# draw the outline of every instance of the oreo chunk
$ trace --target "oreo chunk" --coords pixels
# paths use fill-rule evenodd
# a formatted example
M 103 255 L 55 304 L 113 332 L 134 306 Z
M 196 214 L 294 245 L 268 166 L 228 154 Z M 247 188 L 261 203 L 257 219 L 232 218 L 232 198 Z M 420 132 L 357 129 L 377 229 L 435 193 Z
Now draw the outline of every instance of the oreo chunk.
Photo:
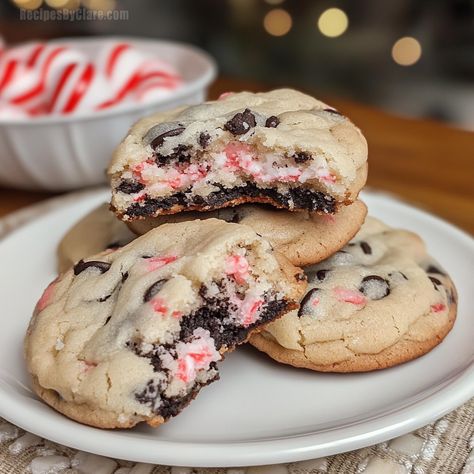
M 123 193 L 128 194 L 133 194 L 139 192 L 144 189 L 145 186 L 143 184 L 129 180 L 122 180 L 120 184 L 117 186 L 116 190 Z
M 209 134 L 205 132 L 201 132 L 199 136 L 198 141 L 199 145 L 204 149 L 207 148 L 211 138 Z
M 313 288 L 305 295 L 300 304 L 300 307 L 298 311 L 298 317 L 301 317 L 308 314 L 311 314 L 311 310 L 313 309 L 315 305 L 313 303 L 314 299 L 316 295 L 319 290 L 319 288 Z
M 381 299 L 385 297 L 390 293 L 390 289 L 389 282 L 383 278 L 379 276 L 375 275 L 370 275 L 363 278 L 360 286 L 358 290 L 371 300 L 377 300 Z
M 150 301 L 161 289 L 166 282 L 168 280 L 164 279 L 160 279 L 151 285 L 146 291 L 143 297 L 143 299 L 145 303 Z
M 304 152 L 297 152 L 292 155 L 292 157 L 295 161 L 295 162 L 299 164 L 308 161 L 312 160 L 313 158 L 310 153 Z
M 78 275 L 84 271 L 89 268 L 94 268 L 99 270 L 102 274 L 106 272 L 110 269 L 111 265 L 110 263 L 101 261 L 90 261 L 86 262 L 82 259 L 74 266 L 73 271 L 74 269 L 74 275 Z
M 181 144 L 174 148 L 172 153 L 168 155 L 156 154 L 155 162 L 159 166 L 163 166 L 171 162 L 175 162 L 182 163 L 190 162 L 191 158 L 191 152 L 190 154 L 191 147 Z
M 271 117 L 268 117 L 265 123 L 265 127 L 270 128 L 276 128 L 280 123 L 280 121 L 278 117 L 274 116 L 269 116 Z
M 370 245 L 366 242 L 365 241 L 361 241 L 359 244 L 364 254 L 368 255 L 372 254 L 372 249 Z
M 224 130 L 228 131 L 234 135 L 241 135 L 246 133 L 252 128 L 256 126 L 256 122 L 254 114 L 248 109 L 245 109 L 242 113 L 238 113 L 232 117 L 229 121 L 226 122 L 224 126 Z

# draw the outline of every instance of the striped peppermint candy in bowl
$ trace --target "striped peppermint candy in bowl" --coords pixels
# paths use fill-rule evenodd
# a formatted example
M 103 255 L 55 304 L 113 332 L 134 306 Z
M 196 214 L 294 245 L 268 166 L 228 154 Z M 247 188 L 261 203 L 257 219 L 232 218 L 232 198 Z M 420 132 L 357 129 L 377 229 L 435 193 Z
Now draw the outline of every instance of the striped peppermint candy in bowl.
M 105 169 L 114 149 L 133 122 L 144 115 L 181 105 L 201 102 L 205 98 L 208 85 L 216 75 L 215 63 L 206 53 L 188 45 L 164 41 L 127 38 L 90 38 L 43 42 L 33 42 L 13 48 L 6 48 L 0 43 L 0 149 L 3 165 L 0 169 L 0 185 L 27 189 L 68 190 L 105 182 Z

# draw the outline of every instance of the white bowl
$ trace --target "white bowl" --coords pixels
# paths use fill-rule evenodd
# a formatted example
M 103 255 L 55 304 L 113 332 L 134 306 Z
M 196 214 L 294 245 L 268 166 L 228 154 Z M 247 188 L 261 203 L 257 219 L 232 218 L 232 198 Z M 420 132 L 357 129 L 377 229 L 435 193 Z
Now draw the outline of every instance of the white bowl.
M 105 182 L 105 172 L 113 151 L 133 123 L 140 118 L 156 111 L 173 108 L 182 104 L 194 104 L 205 100 L 207 88 L 216 75 L 216 66 L 214 60 L 206 53 L 194 47 L 174 42 L 123 37 L 117 38 L 93 38 L 84 39 L 64 39 L 56 42 L 71 45 L 75 48 L 86 51 L 96 48 L 100 42 L 113 40 L 129 42 L 141 50 L 151 53 L 173 65 L 183 77 L 185 84 L 165 98 L 142 104 L 132 104 L 123 108 L 92 112 L 63 117 L 53 116 L 40 117 L 26 121 L 0 119 L 0 185 L 25 189 L 60 191 L 80 188 Z

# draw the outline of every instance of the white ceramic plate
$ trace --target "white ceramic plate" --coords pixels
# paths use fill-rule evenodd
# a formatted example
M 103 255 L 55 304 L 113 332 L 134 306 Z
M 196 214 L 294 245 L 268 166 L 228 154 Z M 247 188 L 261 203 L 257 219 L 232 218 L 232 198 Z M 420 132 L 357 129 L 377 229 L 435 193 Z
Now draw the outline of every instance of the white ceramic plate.
M 443 221 L 385 196 L 366 193 L 365 198 L 372 215 L 382 218 L 389 224 L 419 232 L 427 242 L 429 249 L 453 277 L 460 295 L 459 315 L 454 328 L 443 343 L 426 356 L 398 367 L 374 373 L 339 375 L 314 373 L 277 364 L 250 347 L 244 347 L 229 356 L 221 366 L 221 380 L 204 389 L 193 403 L 177 417 L 157 430 L 142 425 L 130 431 L 108 431 L 91 428 L 72 421 L 55 412 L 37 399 L 31 391 L 22 356 L 22 339 L 34 304 L 55 273 L 55 248 L 61 236 L 73 222 L 108 196 L 104 190 L 79 198 L 76 202 L 50 212 L 18 230 L 0 243 L 0 299 L 2 303 L 0 341 L 0 415 L 30 432 L 72 447 L 106 456 L 144 462 L 199 467 L 258 465 L 316 458 L 366 446 L 409 432 L 442 416 L 474 395 L 474 328 L 473 307 L 474 243 L 470 237 Z

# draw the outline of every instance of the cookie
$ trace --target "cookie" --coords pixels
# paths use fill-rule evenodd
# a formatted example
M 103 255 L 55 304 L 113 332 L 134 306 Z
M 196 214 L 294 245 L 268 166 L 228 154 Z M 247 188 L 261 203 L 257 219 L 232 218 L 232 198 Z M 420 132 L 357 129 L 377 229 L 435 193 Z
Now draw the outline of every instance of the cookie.
M 136 233 L 141 235 L 158 226 L 168 222 L 181 222 L 186 220 L 216 218 L 231 222 L 235 222 L 248 225 L 260 235 L 271 243 L 274 249 L 282 253 L 295 265 L 302 266 L 316 263 L 330 256 L 346 244 L 356 233 L 360 229 L 368 210 L 362 201 L 358 200 L 350 205 L 342 207 L 335 215 L 321 215 L 307 211 L 293 212 L 275 209 L 270 206 L 249 204 L 205 212 L 189 212 L 169 215 L 129 222 L 129 227 Z
M 200 389 L 218 378 L 217 362 L 229 351 L 246 341 L 251 333 L 290 310 L 297 308 L 307 284 L 302 270 L 290 264 L 285 257 L 273 251 L 269 243 L 257 235 L 250 227 L 213 219 L 160 226 L 118 250 L 105 252 L 81 261 L 51 284 L 38 302 L 28 329 L 25 344 L 26 361 L 36 393 L 55 409 L 80 422 L 102 428 L 127 428 L 144 421 L 153 426 L 159 425 L 178 413 L 196 396 Z
M 368 218 L 361 230 L 349 244 L 330 258 L 316 265 L 306 267 L 305 272 L 308 278 L 308 290 L 301 302 L 301 307 L 268 326 L 259 334 L 253 335 L 250 340 L 253 345 L 277 361 L 297 367 L 327 372 L 348 372 L 369 371 L 393 366 L 423 355 L 441 342 L 453 326 L 456 315 L 457 302 L 456 291 L 453 283 L 442 267 L 429 256 L 421 239 L 411 232 L 392 229 L 373 218 Z
M 94 209 L 75 224 L 64 236 L 58 246 L 57 251 L 59 273 L 63 273 L 81 259 L 101 252 L 108 249 L 112 250 L 127 244 L 136 237 L 122 221 L 118 220 L 110 210 L 108 204 L 105 203 Z
M 128 221 L 192 210 L 207 211 L 244 203 L 266 203 L 282 209 L 316 211 L 322 213 L 334 213 L 341 205 L 353 202 L 366 181 L 367 169 L 367 143 L 360 130 L 338 111 L 311 97 L 291 89 L 282 89 L 264 93 L 252 93 L 246 92 L 227 94 L 219 100 L 155 114 L 136 123 L 116 151 L 108 171 L 112 188 L 112 207 L 121 220 Z

